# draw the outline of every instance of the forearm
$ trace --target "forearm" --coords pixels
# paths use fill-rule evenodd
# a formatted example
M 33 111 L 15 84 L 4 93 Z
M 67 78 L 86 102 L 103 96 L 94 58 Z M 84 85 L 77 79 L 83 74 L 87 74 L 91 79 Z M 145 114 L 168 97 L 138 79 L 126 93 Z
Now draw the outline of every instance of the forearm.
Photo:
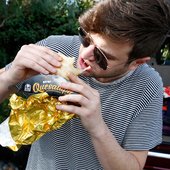
M 125 150 L 119 145 L 114 137 L 107 127 L 106 127 L 104 131 L 100 131 L 100 134 L 96 136 L 91 136 L 92 141 L 97 155 L 100 162 L 105 170 L 128 170 L 141 170 L 142 168 L 135 156 L 129 152 Z
M 11 92 L 9 89 L 10 86 L 14 84 L 10 81 L 8 74 L 9 73 L 4 70 L 6 69 L 1 69 L 0 72 L 0 103 L 7 97 L 8 97 Z

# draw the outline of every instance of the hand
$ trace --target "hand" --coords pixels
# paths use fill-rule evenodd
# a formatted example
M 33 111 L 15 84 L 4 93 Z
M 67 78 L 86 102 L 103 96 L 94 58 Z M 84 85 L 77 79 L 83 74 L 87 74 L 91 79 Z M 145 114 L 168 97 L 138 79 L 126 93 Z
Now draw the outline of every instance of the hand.
M 11 67 L 8 71 L 8 74 L 12 83 L 16 83 L 32 76 L 40 73 L 45 74 L 51 73 L 55 73 L 57 71 L 57 67 L 60 67 L 61 65 L 62 58 L 55 52 L 46 47 L 30 44 L 31 45 L 26 45 L 22 46 L 20 50 L 17 54 L 13 62 Z
M 78 103 L 75 105 L 57 105 L 57 109 L 77 114 L 80 118 L 83 125 L 86 129 L 91 135 L 95 135 L 99 132 L 100 134 L 100 130 L 105 127 L 105 124 L 102 117 L 101 112 L 100 96 L 97 90 L 96 90 L 92 88 L 86 84 L 80 79 L 76 76 L 72 75 L 69 75 L 70 81 L 72 82 L 65 83 L 61 85 L 62 88 L 70 90 L 75 92 L 78 94 L 69 94 L 64 96 L 60 96 L 59 99 L 59 101 L 63 102 L 67 102 Z

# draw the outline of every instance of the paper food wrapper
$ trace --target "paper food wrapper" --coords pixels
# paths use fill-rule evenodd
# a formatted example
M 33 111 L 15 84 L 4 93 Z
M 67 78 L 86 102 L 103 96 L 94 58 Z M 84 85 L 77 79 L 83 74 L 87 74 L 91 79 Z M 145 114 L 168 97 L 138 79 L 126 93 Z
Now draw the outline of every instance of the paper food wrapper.
M 21 97 L 14 94 L 11 96 L 10 100 L 11 112 L 9 118 L 6 119 L 0 126 L 0 143 L 2 146 L 11 148 L 13 151 L 17 151 L 22 145 L 30 145 L 41 137 L 46 133 L 53 130 L 59 129 L 66 122 L 74 117 L 74 114 L 72 114 L 58 110 L 56 110 L 56 106 L 57 104 L 61 104 L 55 97 L 51 96 L 49 96 L 45 91 L 44 93 L 36 94 L 31 96 L 27 99 Z
M 62 104 L 60 103 L 57 98 L 62 95 L 73 93 L 73 92 L 61 88 L 59 84 L 68 81 L 62 77 L 55 75 L 37 75 L 23 82 L 18 88 L 18 95 L 14 94 L 10 97 L 9 104 L 11 108 L 10 116 L 2 123 L 0 125 L 0 145 L 5 146 L 3 147 L 8 147 L 14 151 L 16 151 L 23 145 L 30 145 L 41 137 L 46 133 L 60 128 L 66 122 L 76 116 L 70 113 L 64 112 L 56 109 L 56 105 Z M 63 103 L 66 104 L 68 103 Z
M 15 89 L 19 93 L 11 95 L 9 105 L 11 108 L 10 116 L 2 123 L 0 125 L 0 145 L 5 146 L 3 147 L 8 147 L 14 151 L 16 151 L 23 145 L 29 145 L 41 138 L 44 134 L 53 130 L 59 129 L 62 125 L 74 117 L 76 117 L 75 114 L 71 113 L 64 112 L 56 109 L 56 105 L 62 104 L 56 99 L 60 96 L 72 93 L 74 93 L 70 91 L 62 88 L 61 89 L 60 84 L 68 81 L 67 75 L 70 73 L 77 75 L 81 73 L 82 71 L 73 67 L 74 60 L 73 58 L 64 56 L 63 54 L 59 53 L 59 54 L 63 59 L 61 68 L 57 70 L 57 75 L 41 75 L 34 76 L 24 81 L 20 85 L 20 83 L 16 86 L 10 87 Z M 67 102 L 63 104 L 68 104 Z

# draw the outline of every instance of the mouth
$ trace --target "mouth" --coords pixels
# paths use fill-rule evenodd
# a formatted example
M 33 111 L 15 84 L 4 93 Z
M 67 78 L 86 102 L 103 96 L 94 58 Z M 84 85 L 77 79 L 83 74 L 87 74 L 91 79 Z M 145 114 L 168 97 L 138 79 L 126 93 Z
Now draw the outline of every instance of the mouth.
M 81 58 L 79 65 L 80 63 L 80 66 L 83 71 L 83 72 L 88 71 L 89 71 L 93 68 L 89 65 L 88 65 L 86 61 L 82 59 Z

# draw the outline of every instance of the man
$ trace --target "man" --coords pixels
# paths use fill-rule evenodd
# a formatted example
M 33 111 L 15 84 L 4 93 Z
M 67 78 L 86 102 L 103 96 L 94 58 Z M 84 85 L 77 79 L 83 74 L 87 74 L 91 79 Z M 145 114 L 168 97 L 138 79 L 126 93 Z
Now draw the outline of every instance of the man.
M 168 1 L 160 0 L 106 0 L 100 2 L 95 6 L 82 15 L 79 19 L 80 26 L 79 31 L 79 36 L 51 36 L 39 42 L 35 45 L 32 44 L 23 46 L 12 63 L 10 67 L 2 70 L 1 76 L 5 83 L 1 89 L 6 92 L 1 96 L 1 99 L 8 90 L 7 87 L 33 75 L 40 73 L 46 74 L 55 72 L 61 65 L 62 58 L 54 52 L 61 52 L 68 56 L 79 57 L 76 59 L 77 67 L 82 69 L 86 68 L 84 74 L 79 77 L 69 74 L 70 82 L 62 84 L 63 88 L 78 92 L 75 94 L 71 94 L 59 97 L 59 101 L 76 102 L 80 105 L 61 105 L 56 107 L 58 109 L 77 114 L 79 118 L 72 119 L 59 129 L 51 132 L 45 135 L 39 140 L 33 144 L 31 148 L 27 166 L 27 170 L 67 169 L 71 170 L 76 169 L 81 169 L 130 170 L 140 170 L 144 167 L 148 152 L 152 148 L 161 143 L 162 133 L 162 95 L 163 91 L 161 79 L 156 71 L 145 63 L 150 60 L 150 56 L 160 49 L 161 44 L 165 39 L 170 28 L 170 5 Z

